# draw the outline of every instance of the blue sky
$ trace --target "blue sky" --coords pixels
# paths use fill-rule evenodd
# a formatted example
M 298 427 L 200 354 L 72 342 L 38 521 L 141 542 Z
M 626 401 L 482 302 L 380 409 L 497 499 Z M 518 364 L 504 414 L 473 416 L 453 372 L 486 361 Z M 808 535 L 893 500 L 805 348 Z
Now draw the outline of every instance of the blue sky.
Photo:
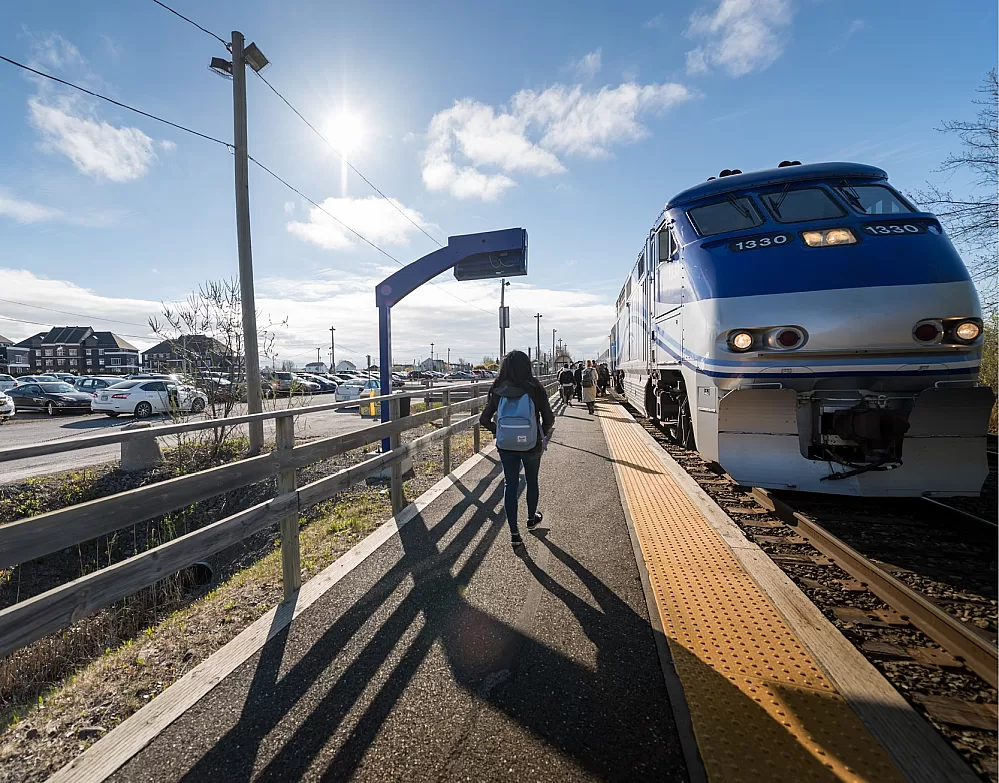
M 521 348 L 534 343 L 534 312 L 542 312 L 542 345 L 550 345 L 553 327 L 578 355 L 600 350 L 610 326 L 614 299 L 652 221 L 670 195 L 727 168 L 766 169 L 783 159 L 856 161 L 883 166 L 903 192 L 945 179 L 934 171 L 955 142 L 934 130 L 944 119 L 972 118 L 975 89 L 997 60 L 995 2 L 963 0 L 945 12 L 929 1 L 742 0 L 612 4 L 587 2 L 437 3 L 277 3 L 174 0 L 171 5 L 224 38 L 238 28 L 272 60 L 267 79 L 334 142 L 350 148 L 350 161 L 412 218 L 442 242 L 447 235 L 523 225 L 530 234 L 530 274 L 507 289 L 514 325 L 507 344 Z M 202 281 L 236 274 L 232 157 L 223 147 L 29 77 L 0 62 L 0 280 L 7 280 L 0 297 L 37 307 L 0 301 L 0 316 L 50 324 L 87 323 L 128 335 L 141 348 L 151 343 L 142 324 L 166 302 L 183 298 Z M 147 0 L 123 3 L 9 0 L 0 6 L 0 53 L 222 140 L 232 140 L 231 85 L 205 68 L 211 56 L 227 56 L 221 44 Z M 298 197 L 251 165 L 251 211 L 258 304 L 263 318 L 289 322 L 276 330 L 278 359 L 308 360 L 337 326 L 338 358 L 377 352 L 373 284 L 396 268 L 391 261 L 343 232 Z M 433 244 L 353 173 L 256 78 L 248 77 L 250 153 L 404 263 L 434 249 Z M 457 283 L 447 276 L 396 308 L 393 344 L 397 361 L 427 355 L 431 339 L 455 359 L 495 354 L 497 283 Z M 0 333 L 17 339 L 44 328 L 0 318 Z M 82 313 L 92 318 L 63 315 L 39 307 Z

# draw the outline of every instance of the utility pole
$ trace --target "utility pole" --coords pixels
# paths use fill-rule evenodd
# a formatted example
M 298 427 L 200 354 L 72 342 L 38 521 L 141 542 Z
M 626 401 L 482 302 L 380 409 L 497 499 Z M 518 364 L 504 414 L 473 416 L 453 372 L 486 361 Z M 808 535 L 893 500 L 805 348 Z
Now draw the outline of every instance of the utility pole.
M 536 358 L 538 367 L 537 370 L 540 375 L 541 370 L 541 360 L 540 337 L 540 321 L 543 316 L 539 313 L 535 315 L 537 323 L 537 333 Z
M 232 31 L 232 65 L 234 122 L 235 199 L 243 336 L 247 390 L 247 409 L 249 414 L 262 413 L 261 377 L 259 363 L 252 264 L 248 179 L 246 80 L 244 52 L 244 37 L 239 31 Z M 250 454 L 258 454 L 263 445 L 263 421 L 254 421 L 249 424 Z
M 511 284 L 504 279 L 501 279 L 501 298 L 499 314 L 500 348 L 499 356 L 497 361 L 501 363 L 506 354 L 506 348 L 505 329 L 509 327 L 510 320 L 509 317 L 509 310 L 505 306 L 505 288 Z
M 558 368 L 556 366 L 557 361 L 556 348 L 556 332 L 557 330 L 553 328 L 552 333 L 552 360 L 553 370 Z
M 317 347 L 317 363 L 321 363 L 321 348 Z
M 331 360 L 331 371 L 335 370 L 335 327 L 331 326 L 330 328 L 331 334 L 331 354 L 330 352 Z
M 446 367 L 450 372 L 450 348 L 448 348 L 447 351 L 447 360 Z

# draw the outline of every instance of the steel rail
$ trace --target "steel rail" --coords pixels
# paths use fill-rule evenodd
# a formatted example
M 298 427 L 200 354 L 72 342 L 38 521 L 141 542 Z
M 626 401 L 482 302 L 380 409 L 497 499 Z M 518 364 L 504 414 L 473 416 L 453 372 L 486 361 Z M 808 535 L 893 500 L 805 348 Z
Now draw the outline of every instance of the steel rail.
M 765 489 L 753 488 L 752 493 L 761 504 L 771 509 L 786 523 L 794 527 L 808 542 L 852 576 L 916 627 L 995 688 L 999 686 L 999 649 L 973 629 L 909 587 L 824 528 L 815 520 L 795 510 L 784 501 Z

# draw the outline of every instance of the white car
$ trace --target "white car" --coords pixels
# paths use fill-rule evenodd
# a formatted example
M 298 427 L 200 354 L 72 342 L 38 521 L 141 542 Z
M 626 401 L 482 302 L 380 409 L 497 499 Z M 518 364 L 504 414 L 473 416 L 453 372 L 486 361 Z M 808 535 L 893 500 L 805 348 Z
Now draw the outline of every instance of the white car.
M 380 394 L 380 382 L 374 379 L 350 381 L 340 384 L 335 393 L 335 401 L 347 401 L 359 399 L 361 393 L 367 391 L 374 390 L 376 395 Z
M 17 382 L 13 376 L 5 374 L 0 374 L 0 393 L 4 392 L 16 386 Z
M 16 412 L 14 400 L 2 391 L 0 391 L 0 419 L 10 418 L 14 416 Z
M 115 417 L 123 413 L 132 414 L 137 418 L 145 418 L 153 414 L 178 410 L 199 413 L 205 410 L 207 403 L 207 396 L 191 386 L 181 386 L 161 380 L 128 380 L 112 386 L 98 390 L 91 401 L 91 410 Z

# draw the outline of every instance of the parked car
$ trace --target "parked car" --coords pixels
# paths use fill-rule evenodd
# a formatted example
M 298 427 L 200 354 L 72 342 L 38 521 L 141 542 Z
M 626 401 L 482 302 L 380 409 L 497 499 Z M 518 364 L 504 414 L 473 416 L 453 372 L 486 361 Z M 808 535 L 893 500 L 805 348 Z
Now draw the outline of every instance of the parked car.
M 374 390 L 377 395 L 380 391 L 380 382 L 373 379 L 350 381 L 344 383 L 339 386 L 335 394 L 336 401 L 347 401 L 359 399 L 361 392 Z
M 124 413 L 132 414 L 137 418 L 145 418 L 153 414 L 178 410 L 199 413 L 205 410 L 207 403 L 207 395 L 191 386 L 179 385 L 160 380 L 136 380 L 127 380 L 100 390 L 95 397 L 91 398 L 91 410 L 104 413 L 112 418 Z
M 82 392 L 86 392 L 92 395 L 96 393 L 99 389 L 106 388 L 122 381 L 121 377 L 107 376 L 84 376 L 76 378 L 75 385 L 76 389 Z
M 18 385 L 26 383 L 56 382 L 60 380 L 53 375 L 47 374 L 40 374 L 38 375 L 33 375 L 19 376 L 16 380 Z
M 43 381 L 37 382 L 20 383 L 6 394 L 13 399 L 18 410 L 46 410 L 50 416 L 60 412 L 88 412 L 90 408 L 91 395 L 77 390 L 75 387 L 61 381 Z
M 270 381 L 275 392 L 284 395 L 315 393 L 319 391 L 319 385 L 298 377 L 295 373 L 284 371 L 263 370 L 261 374 L 263 379 Z
M 339 384 L 327 378 L 311 373 L 295 373 L 298 378 L 318 385 L 320 393 L 334 393 Z
M 16 386 L 17 382 L 13 376 L 5 374 L 0 374 L 0 392 L 4 392 Z
M 9 396 L 4 392 L 0 390 L 0 419 L 12 418 L 16 414 L 16 409 L 13 398 Z
M 471 373 L 463 371 L 456 371 L 446 375 L 444 379 L 454 381 L 470 381 L 477 380 L 476 376 Z

